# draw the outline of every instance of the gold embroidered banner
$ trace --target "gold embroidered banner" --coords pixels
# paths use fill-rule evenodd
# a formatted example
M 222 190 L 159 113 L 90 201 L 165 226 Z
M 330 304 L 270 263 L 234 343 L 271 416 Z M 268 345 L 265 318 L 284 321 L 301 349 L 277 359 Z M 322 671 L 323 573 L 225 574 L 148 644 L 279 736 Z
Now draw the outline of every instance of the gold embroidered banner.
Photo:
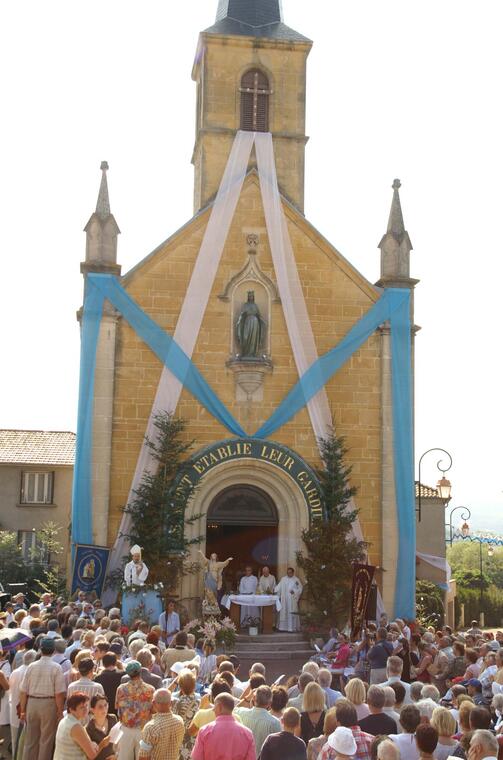
M 366 618 L 366 613 L 373 579 L 375 571 L 375 566 L 354 563 L 353 568 L 353 572 L 351 614 L 351 637 L 353 641 L 360 632 Z

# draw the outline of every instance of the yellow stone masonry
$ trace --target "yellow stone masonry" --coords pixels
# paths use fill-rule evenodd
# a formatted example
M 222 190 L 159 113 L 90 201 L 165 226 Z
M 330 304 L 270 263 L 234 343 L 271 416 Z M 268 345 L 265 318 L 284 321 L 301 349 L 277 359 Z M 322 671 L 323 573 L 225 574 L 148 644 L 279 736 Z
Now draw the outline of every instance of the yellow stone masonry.
M 257 176 L 252 173 L 247 177 L 225 247 L 192 359 L 248 434 L 252 434 L 273 411 L 298 378 L 281 304 L 272 303 L 271 354 L 274 369 L 264 380 L 263 401 L 251 404 L 236 401 L 234 373 L 226 367 L 231 345 L 229 304 L 218 298 L 231 278 L 247 263 L 246 231 L 261 230 L 257 261 L 263 272 L 275 282 L 274 268 L 265 230 L 265 222 Z M 353 466 L 352 483 L 358 490 L 356 500 L 365 537 L 372 543 L 370 559 L 381 565 L 381 375 L 380 336 L 375 334 L 326 385 L 337 434 L 345 436 L 348 448 L 347 463 Z M 318 351 L 322 354 L 333 347 L 378 298 L 378 294 L 291 206 L 285 205 L 290 233 Z M 116 535 L 161 372 L 161 364 L 124 321 L 120 319 L 118 327 L 113 424 L 111 489 L 108 539 L 111 543 Z M 206 210 L 122 279 L 123 284 L 132 298 L 166 331 L 173 333 L 210 212 Z M 188 421 L 186 436 L 201 448 L 230 435 L 185 389 L 176 413 Z M 272 437 L 293 450 L 315 467 L 320 461 L 308 414 L 305 409 Z M 220 101 L 218 107 L 231 115 L 230 106 Z M 297 87 L 294 74 L 290 87 Z
M 222 37 L 215 35 L 202 35 L 200 59 L 193 72 L 198 88 L 197 133 L 193 159 L 195 170 L 194 211 L 200 209 L 216 194 L 231 148 L 235 133 L 240 124 L 240 84 L 242 75 L 249 69 L 257 67 L 267 74 L 272 94 L 270 98 L 269 128 L 273 135 L 278 179 L 283 194 L 302 210 L 304 201 L 304 155 L 305 141 L 306 61 L 311 45 L 307 43 L 280 43 L 264 39 L 252 39 L 244 37 Z

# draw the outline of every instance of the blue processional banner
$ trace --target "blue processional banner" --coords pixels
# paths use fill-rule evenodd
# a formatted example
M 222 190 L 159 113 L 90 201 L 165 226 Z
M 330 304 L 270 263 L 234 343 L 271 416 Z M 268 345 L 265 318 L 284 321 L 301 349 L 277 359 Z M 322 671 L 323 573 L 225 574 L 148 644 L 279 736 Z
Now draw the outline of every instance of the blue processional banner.
M 72 596 L 79 591 L 83 591 L 87 593 L 95 593 L 98 599 L 101 597 L 111 548 L 92 545 L 75 544 L 75 548 L 73 569 L 71 591 Z

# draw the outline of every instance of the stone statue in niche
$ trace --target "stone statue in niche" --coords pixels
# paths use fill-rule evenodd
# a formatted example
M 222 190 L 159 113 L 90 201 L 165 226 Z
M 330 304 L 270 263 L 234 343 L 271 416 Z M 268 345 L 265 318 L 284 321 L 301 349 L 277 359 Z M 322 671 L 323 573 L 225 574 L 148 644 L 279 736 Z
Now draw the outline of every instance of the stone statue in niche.
M 265 338 L 266 324 L 255 301 L 254 291 L 248 291 L 247 300 L 242 307 L 235 325 L 237 343 L 239 348 L 239 359 L 256 359 L 261 358 Z

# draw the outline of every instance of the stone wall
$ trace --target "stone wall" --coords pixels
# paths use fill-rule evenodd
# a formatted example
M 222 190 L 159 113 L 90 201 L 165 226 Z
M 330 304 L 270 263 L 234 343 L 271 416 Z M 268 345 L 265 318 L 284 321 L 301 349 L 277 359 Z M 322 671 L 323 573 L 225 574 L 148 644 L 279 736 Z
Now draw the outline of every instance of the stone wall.
M 301 43 L 280 43 L 263 39 L 234 38 L 202 35 L 203 55 L 193 74 L 200 88 L 195 149 L 193 159 L 195 171 L 194 211 L 200 210 L 217 192 L 237 129 L 240 125 L 240 84 L 242 75 L 250 68 L 258 67 L 268 75 L 271 93 L 269 97 L 269 129 L 273 135 L 279 185 L 284 195 L 302 210 L 304 201 L 304 157 L 305 141 L 306 63 L 311 44 Z
M 192 359 L 249 435 L 253 433 L 272 412 L 298 378 L 281 304 L 272 303 L 271 356 L 274 370 L 266 377 L 261 404 L 236 401 L 233 372 L 226 367 L 231 343 L 229 305 L 218 298 L 231 278 L 243 267 L 247 259 L 246 235 L 252 230 L 261 237 L 256 260 L 265 274 L 276 281 L 265 229 L 265 222 L 257 176 L 253 174 L 247 178 L 230 231 Z M 353 466 L 352 484 L 359 490 L 356 499 L 365 536 L 371 543 L 370 559 L 381 565 L 381 338 L 376 333 L 326 385 L 337 434 L 345 436 L 349 452 L 346 462 Z M 319 354 L 331 349 L 378 298 L 377 292 L 301 216 L 287 206 L 288 225 Z M 115 538 L 133 474 L 161 371 L 159 361 L 124 321 L 120 319 L 117 332 L 110 500 L 109 543 Z M 168 332 L 173 333 L 208 217 L 205 211 L 123 279 L 123 284 L 136 302 Z M 229 436 L 228 432 L 184 389 L 176 412 L 188 421 L 187 439 L 196 439 L 198 449 Z M 303 410 L 273 436 L 277 441 L 291 448 L 315 467 L 319 463 L 318 452 L 307 411 Z

